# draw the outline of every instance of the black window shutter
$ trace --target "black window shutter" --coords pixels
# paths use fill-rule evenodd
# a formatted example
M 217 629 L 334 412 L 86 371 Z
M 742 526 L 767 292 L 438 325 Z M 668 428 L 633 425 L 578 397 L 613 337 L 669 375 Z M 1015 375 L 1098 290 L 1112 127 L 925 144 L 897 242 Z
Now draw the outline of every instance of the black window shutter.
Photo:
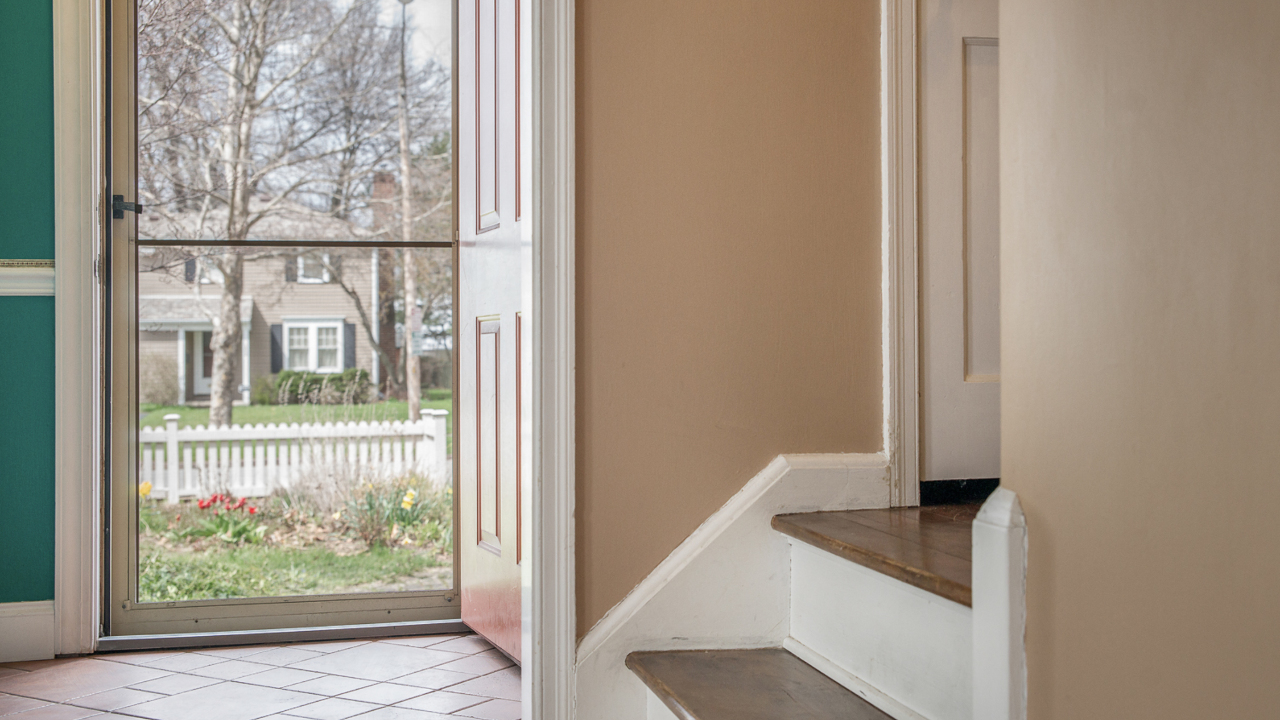
M 356 366 L 356 326 L 352 323 L 344 323 L 344 369 L 349 369 Z
M 279 373 L 283 368 L 283 332 L 281 324 L 271 324 L 270 329 L 271 344 L 270 351 L 270 373 Z
M 298 278 L 298 259 L 294 256 L 286 256 L 285 261 L 284 274 L 286 282 L 297 282 Z
M 194 259 L 185 260 L 184 267 L 184 280 L 189 283 L 194 282 L 196 278 L 197 261 Z

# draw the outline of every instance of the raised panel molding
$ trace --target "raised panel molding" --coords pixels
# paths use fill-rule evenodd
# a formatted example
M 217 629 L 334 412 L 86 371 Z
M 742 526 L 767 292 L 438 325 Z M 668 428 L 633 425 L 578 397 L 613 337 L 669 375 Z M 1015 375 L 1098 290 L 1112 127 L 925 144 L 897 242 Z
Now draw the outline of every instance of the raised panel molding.
M 477 318 L 476 351 L 476 452 L 476 503 L 477 543 L 479 547 L 501 557 L 501 435 L 500 410 L 501 406 L 500 367 L 500 320 L 491 316 Z M 485 387 L 492 387 L 492 400 L 486 400 Z M 491 491 L 491 501 L 486 504 L 486 490 Z M 486 526 L 486 516 L 493 521 Z M 486 416 L 492 419 L 486 424 Z M 490 365 L 486 369 L 486 359 Z
M 0 260 L 0 296 L 50 296 L 55 294 L 55 277 L 54 260 L 23 260 Z
M 499 9 L 497 0 L 476 0 L 476 62 L 475 66 L 476 84 L 476 191 L 477 235 L 500 228 L 500 143 L 499 104 L 500 94 L 498 29 Z

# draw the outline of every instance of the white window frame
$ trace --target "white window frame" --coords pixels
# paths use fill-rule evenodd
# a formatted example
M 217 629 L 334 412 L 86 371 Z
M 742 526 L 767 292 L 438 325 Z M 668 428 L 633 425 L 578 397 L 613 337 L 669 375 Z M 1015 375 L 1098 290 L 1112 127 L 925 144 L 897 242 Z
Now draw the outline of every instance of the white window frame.
M 294 318 L 282 320 L 282 335 L 284 370 L 301 370 L 324 374 L 334 374 L 343 372 L 346 354 L 345 339 L 345 318 Z M 318 363 L 319 354 L 318 339 L 318 329 L 324 327 L 335 327 L 337 331 L 338 347 L 338 365 L 331 367 L 320 367 Z M 290 332 L 291 328 L 305 328 L 307 332 L 307 349 L 308 359 L 306 368 L 293 367 L 290 362 Z
M 300 284 L 326 284 L 332 282 L 332 278 L 329 269 L 330 258 L 328 253 L 317 253 L 322 259 L 322 277 L 318 278 L 312 277 L 308 277 L 304 276 L 305 260 L 309 255 L 316 255 L 316 253 L 301 253 L 295 258 L 296 266 L 296 281 Z

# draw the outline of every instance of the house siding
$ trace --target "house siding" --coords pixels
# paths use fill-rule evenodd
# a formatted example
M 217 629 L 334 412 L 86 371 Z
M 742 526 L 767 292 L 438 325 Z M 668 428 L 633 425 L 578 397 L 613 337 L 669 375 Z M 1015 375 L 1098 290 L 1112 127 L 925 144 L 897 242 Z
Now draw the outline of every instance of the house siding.
M 271 373 L 270 327 L 293 319 L 316 318 L 337 319 L 356 326 L 356 367 L 371 371 L 375 354 L 352 301 L 338 283 L 285 282 L 285 265 L 291 258 L 277 257 L 245 263 L 243 296 L 253 298 L 253 311 L 250 330 L 250 382 Z M 342 259 L 342 273 L 347 282 L 356 292 L 367 313 L 373 314 L 371 260 L 368 254 L 349 254 Z M 178 277 L 156 273 L 140 272 L 139 277 L 138 295 L 194 296 L 194 285 Z M 203 298 L 218 297 L 218 285 L 208 284 L 202 288 Z M 191 398 L 191 383 L 188 376 L 186 397 Z M 193 356 L 188 347 L 188 368 Z

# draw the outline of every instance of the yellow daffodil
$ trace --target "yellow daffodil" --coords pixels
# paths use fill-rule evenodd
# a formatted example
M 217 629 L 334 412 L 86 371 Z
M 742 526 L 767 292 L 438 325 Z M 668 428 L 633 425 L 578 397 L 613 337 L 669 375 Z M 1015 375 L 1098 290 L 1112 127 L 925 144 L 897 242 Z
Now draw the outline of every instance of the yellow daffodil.
M 401 503 L 401 507 L 407 510 L 412 508 L 415 502 L 416 496 L 416 492 L 411 489 L 406 492 Z
M 140 496 L 144 498 L 148 497 L 151 493 L 152 489 L 152 483 L 148 481 L 140 484 L 138 491 Z

